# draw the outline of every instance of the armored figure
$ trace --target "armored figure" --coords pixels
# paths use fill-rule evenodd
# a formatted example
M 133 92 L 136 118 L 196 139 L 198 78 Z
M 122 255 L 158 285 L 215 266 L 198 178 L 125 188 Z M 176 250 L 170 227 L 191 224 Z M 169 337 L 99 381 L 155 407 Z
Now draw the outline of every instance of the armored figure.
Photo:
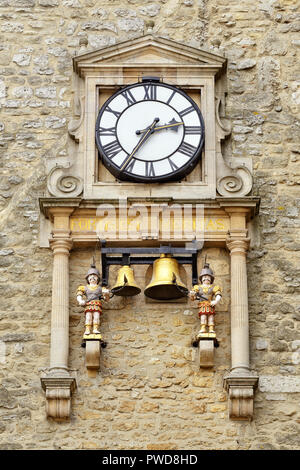
M 215 306 L 222 298 L 220 286 L 214 284 L 214 272 L 210 269 L 209 264 L 205 262 L 204 266 L 199 276 L 200 284 L 194 285 L 192 291 L 190 291 L 190 296 L 191 300 L 199 300 L 199 309 L 200 329 L 198 333 L 197 337 L 201 337 L 201 335 L 207 333 L 207 326 L 208 328 L 208 333 L 215 334 Z
M 102 308 L 101 299 L 108 301 L 110 297 L 110 291 L 100 285 L 101 277 L 99 272 L 94 263 L 93 262 L 86 275 L 87 285 L 85 286 L 82 285 L 77 288 L 77 300 L 80 305 L 85 307 L 84 314 L 85 312 L 85 328 L 84 337 L 88 336 L 92 334 L 100 335 L 100 319 L 102 312 Z

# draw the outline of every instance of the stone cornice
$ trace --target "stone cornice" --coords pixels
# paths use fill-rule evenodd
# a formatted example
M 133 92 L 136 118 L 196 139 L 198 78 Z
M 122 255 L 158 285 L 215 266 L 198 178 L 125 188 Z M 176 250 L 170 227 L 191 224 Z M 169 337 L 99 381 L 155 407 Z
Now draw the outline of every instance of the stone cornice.
M 135 204 L 143 204 L 147 205 L 156 204 L 158 205 L 163 204 L 203 204 L 205 209 L 224 209 L 228 211 L 228 208 L 242 208 L 247 209 L 251 218 L 257 215 L 261 198 L 256 197 L 246 196 L 247 197 L 229 198 L 199 199 L 192 198 L 190 199 L 179 199 L 172 197 L 135 198 L 131 197 L 127 199 L 128 206 Z M 75 198 L 61 197 L 43 197 L 39 199 L 40 210 L 47 218 L 51 218 L 50 210 L 54 208 L 58 208 L 89 209 L 96 209 L 101 204 L 109 204 L 117 206 L 119 203 L 119 199 L 84 199 L 79 197 Z

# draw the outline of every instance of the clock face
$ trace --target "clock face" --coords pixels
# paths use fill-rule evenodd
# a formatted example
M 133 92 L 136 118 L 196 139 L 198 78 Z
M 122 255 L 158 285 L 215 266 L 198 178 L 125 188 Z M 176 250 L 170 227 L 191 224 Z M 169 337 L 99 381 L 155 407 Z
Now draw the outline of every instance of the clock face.
M 96 124 L 96 141 L 103 164 L 113 175 L 122 180 L 148 183 L 172 181 L 181 179 L 191 172 L 199 160 L 204 142 L 204 124 L 201 112 L 198 107 L 191 98 L 179 89 L 159 82 L 145 81 L 126 87 L 120 90 L 107 100 L 100 110 Z

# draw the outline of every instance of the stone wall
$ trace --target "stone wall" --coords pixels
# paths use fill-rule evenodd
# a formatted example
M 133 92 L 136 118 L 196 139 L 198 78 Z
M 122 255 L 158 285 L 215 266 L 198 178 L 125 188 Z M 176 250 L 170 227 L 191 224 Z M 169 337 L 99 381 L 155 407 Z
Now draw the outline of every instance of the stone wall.
M 0 449 L 20 449 L 93 448 L 126 449 L 299 449 L 299 309 L 299 206 L 299 114 L 300 90 L 298 58 L 300 25 L 296 0 L 217 1 L 213 0 L 110 1 L 82 0 L 0 0 L 0 130 L 1 164 L 0 200 L 1 208 L 0 264 L 1 274 L 0 353 Z M 84 361 L 84 351 L 80 346 L 83 322 L 81 310 L 76 304 L 73 296 L 89 265 L 92 253 L 88 251 L 74 251 L 71 255 L 70 367 L 77 373 L 78 389 L 73 397 L 71 421 L 67 423 L 48 422 L 45 415 L 45 397 L 40 384 L 41 370 L 49 365 L 52 252 L 38 247 L 39 217 L 38 198 L 46 192 L 46 161 L 68 154 L 67 123 L 73 115 L 72 55 L 141 35 L 149 21 L 154 21 L 154 33 L 191 45 L 222 53 L 227 57 L 228 92 L 225 111 L 234 129 L 223 150 L 226 157 L 252 156 L 254 168 L 254 195 L 261 197 L 260 213 L 249 227 L 252 240 L 248 263 L 251 351 L 251 365 L 261 376 L 255 398 L 254 421 L 250 423 L 229 421 L 227 395 L 223 389 L 222 377 L 230 367 L 230 347 L 228 254 L 222 249 L 208 249 L 212 265 L 224 289 L 224 300 L 217 317 L 220 346 L 216 351 L 216 365 L 213 371 L 199 371 L 190 342 L 190 335 L 197 327 L 196 309 L 189 303 L 166 304 L 145 303 L 143 296 L 128 300 L 114 299 L 103 313 L 103 331 L 109 346 L 103 351 L 100 374 L 94 379 L 87 377 Z M 144 271 L 137 270 L 137 280 L 144 286 Z

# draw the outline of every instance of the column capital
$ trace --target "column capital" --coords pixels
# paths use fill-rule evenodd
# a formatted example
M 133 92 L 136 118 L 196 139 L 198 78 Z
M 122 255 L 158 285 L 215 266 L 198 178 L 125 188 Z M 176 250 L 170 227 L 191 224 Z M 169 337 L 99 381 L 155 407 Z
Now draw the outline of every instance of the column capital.
M 223 208 L 225 209 L 224 210 L 230 214 L 240 214 L 244 216 L 246 216 L 249 212 L 250 214 L 251 208 L 247 207 L 237 206 L 227 206 Z
M 69 253 L 72 247 L 73 243 L 73 242 L 72 238 L 68 237 L 64 237 L 56 238 L 55 235 L 49 241 L 49 243 L 54 255 L 59 253 L 62 254 L 69 255 Z
M 68 217 L 74 212 L 75 208 L 73 207 L 66 207 L 56 206 L 58 207 L 53 207 L 49 208 L 49 213 L 51 217 Z
M 228 237 L 226 241 L 226 245 L 229 250 L 231 255 L 236 253 L 241 254 L 246 254 L 247 251 L 249 247 L 250 242 L 250 238 L 234 238 Z

